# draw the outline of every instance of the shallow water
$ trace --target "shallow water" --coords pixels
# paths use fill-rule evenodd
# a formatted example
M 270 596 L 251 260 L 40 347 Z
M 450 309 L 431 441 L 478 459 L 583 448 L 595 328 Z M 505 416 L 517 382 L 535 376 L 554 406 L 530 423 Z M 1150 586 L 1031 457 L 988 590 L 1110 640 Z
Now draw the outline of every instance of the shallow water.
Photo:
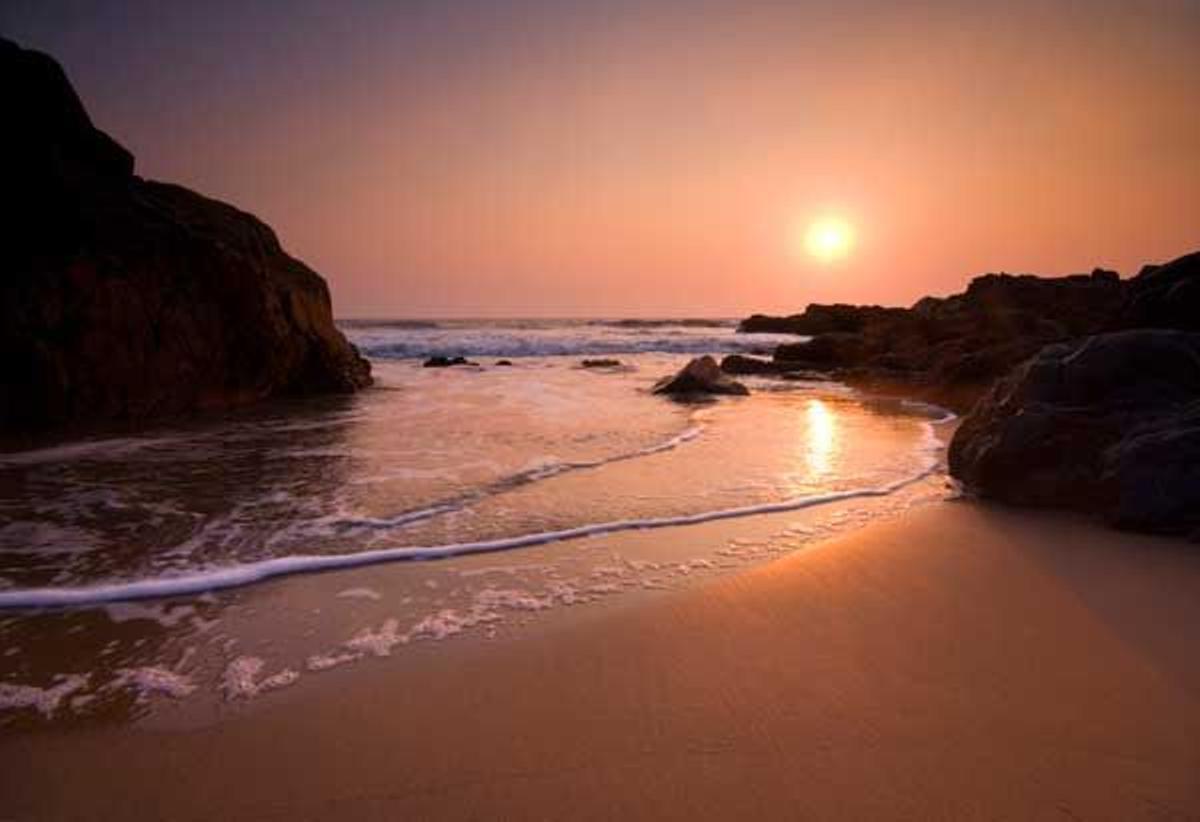
M 687 362 L 686 354 L 656 351 L 623 355 L 621 368 L 582 369 L 577 355 L 522 356 L 513 365 L 422 369 L 419 360 L 376 358 L 377 387 L 352 397 L 281 404 L 226 420 L 0 457 L 0 638 L 0 704 L 23 716 L 96 711 L 103 705 L 191 698 L 198 688 L 239 700 L 287 686 L 299 676 L 382 654 L 414 641 L 451 637 L 472 629 L 492 635 L 507 617 L 672 585 L 794 548 L 812 538 L 866 521 L 935 492 L 940 445 L 933 433 L 943 413 L 917 404 L 866 398 L 840 385 L 751 379 L 752 396 L 688 405 L 650 394 L 652 382 Z M 799 520 L 742 542 L 727 529 L 689 544 L 667 532 L 725 518 L 747 521 L 771 511 L 795 512 Z M 352 566 L 363 561 L 390 563 L 347 573 L 345 586 L 325 580 L 219 592 L 223 588 L 308 571 Z M 681 336 L 706 335 L 717 350 L 752 346 L 726 328 L 679 326 Z M 404 340 L 445 329 L 351 328 L 360 338 Z M 248 637 L 265 638 L 273 650 L 287 647 L 287 663 L 272 667 L 262 653 L 244 653 Z M 659 326 L 617 326 L 617 334 L 673 331 Z M 290 606 L 287 590 L 306 610 L 274 623 Z M 313 614 L 308 589 L 329 603 Z M 264 598 L 276 603 L 271 615 L 258 612 Z M 451 557 L 435 564 L 395 561 Z M 69 610 L 32 608 L 71 603 Z M 160 593 L 170 599 L 128 600 Z

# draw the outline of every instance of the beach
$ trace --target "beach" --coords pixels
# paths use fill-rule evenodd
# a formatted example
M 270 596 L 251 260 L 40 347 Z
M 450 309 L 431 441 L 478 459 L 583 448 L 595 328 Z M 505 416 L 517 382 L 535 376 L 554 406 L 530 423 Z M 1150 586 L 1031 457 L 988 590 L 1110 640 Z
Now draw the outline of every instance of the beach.
M 514 637 L 423 646 L 411 655 L 309 677 L 275 697 L 204 722 L 97 725 L 56 731 L 6 733 L 0 741 L 6 819 L 258 819 L 709 818 L 1186 819 L 1200 817 L 1200 673 L 1193 627 L 1200 623 L 1200 556 L 1185 542 L 1108 532 L 1075 517 L 999 510 L 961 501 L 937 503 L 813 545 L 763 566 L 619 607 L 579 610 L 572 619 L 543 621 Z M 318 578 L 324 588 L 341 585 L 334 574 Z M 666 539 L 689 539 L 688 529 L 675 529 Z
M 996 4 L 547 2 L 310 4 L 40 3 L 0 7 L 12 202 L 0 293 L 0 820 L 1196 820 L 1200 817 L 1200 254 L 1195 248 L 1200 3 Z

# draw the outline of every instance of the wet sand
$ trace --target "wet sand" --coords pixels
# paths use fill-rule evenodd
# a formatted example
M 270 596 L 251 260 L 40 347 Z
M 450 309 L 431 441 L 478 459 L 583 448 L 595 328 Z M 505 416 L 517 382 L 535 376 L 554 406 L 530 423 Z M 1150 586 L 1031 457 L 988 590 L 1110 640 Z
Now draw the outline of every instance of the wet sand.
M 315 677 L 209 724 L 171 730 L 144 725 L 6 733 L 0 740 L 1 819 L 495 819 L 499 818 L 1200 819 L 1200 550 L 1185 542 L 1111 533 L 1071 517 L 998 511 L 966 503 L 941 503 L 808 548 L 781 560 L 681 592 L 554 621 L 500 642 L 459 642 Z

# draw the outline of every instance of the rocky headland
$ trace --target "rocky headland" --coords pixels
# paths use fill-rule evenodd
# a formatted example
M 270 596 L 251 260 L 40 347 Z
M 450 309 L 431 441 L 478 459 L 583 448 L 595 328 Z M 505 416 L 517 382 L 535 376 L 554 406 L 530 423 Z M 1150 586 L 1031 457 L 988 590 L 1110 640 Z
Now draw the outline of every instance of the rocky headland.
M 1106 326 L 1125 304 L 1125 287 L 1115 272 L 1098 270 L 1086 275 L 1052 278 L 991 274 L 975 278 L 963 293 L 944 298 L 925 297 L 910 308 L 812 304 L 801 314 L 780 318 L 753 316 L 738 327 L 745 332 L 767 331 L 809 336 L 811 340 L 778 346 L 768 366 L 771 370 L 784 372 L 802 370 L 823 372 L 844 380 L 899 386 L 963 411 L 998 377 L 1048 344 L 1097 332 Z M 740 360 L 729 363 L 735 369 L 748 367 Z
M 899 390 L 948 405 L 966 414 L 949 447 L 950 471 L 975 495 L 1012 504 L 1073 509 L 1099 514 L 1119 528 L 1200 535 L 1200 255 L 1199 251 L 1164 265 L 1146 266 L 1128 281 L 1110 271 L 1056 278 L 991 274 L 974 279 L 963 293 L 944 298 L 924 298 L 910 308 L 813 304 L 801 314 L 775 318 L 756 315 L 743 322 L 740 330 L 792 333 L 812 339 L 779 346 L 770 361 L 728 357 L 723 365 L 730 373 L 815 371 L 867 387 Z
M 353 391 L 371 384 L 370 366 L 334 325 L 329 290 L 322 277 L 284 251 L 271 228 L 249 214 L 179 186 L 143 179 L 134 173 L 134 155 L 93 124 L 60 65 L 51 57 L 0 39 L 0 78 L 6 97 L 5 170 L 10 202 L 0 294 L 0 437 L 17 445 L 48 434 L 59 437 L 113 423 L 135 424 L 194 411 L 229 409 L 277 396 Z

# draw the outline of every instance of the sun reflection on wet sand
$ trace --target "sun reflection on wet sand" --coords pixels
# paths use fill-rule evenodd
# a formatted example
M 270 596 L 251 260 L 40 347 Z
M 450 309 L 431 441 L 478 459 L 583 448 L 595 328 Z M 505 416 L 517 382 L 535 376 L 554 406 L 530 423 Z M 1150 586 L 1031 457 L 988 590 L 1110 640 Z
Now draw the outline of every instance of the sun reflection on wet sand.
M 838 449 L 838 428 L 834 413 L 824 400 L 813 398 L 806 403 L 806 424 L 804 436 L 801 442 L 802 457 L 808 470 L 810 480 L 826 477 L 832 473 L 833 461 Z

